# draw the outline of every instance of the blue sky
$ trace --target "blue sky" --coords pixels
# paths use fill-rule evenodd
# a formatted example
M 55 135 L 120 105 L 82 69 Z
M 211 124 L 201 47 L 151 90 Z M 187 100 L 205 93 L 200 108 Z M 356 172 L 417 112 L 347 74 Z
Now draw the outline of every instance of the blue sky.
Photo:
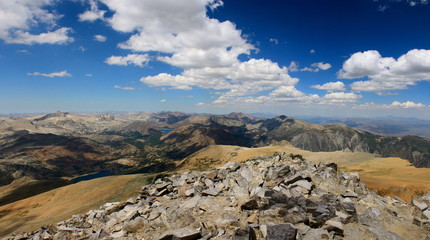
M 254 112 L 268 112 L 290 115 L 312 115 L 346 117 L 400 116 L 430 119 L 430 20 L 430 5 L 427 0 L 273 0 L 269 1 L 253 0 L 244 1 L 222 0 L 31 0 L 0 0 L 0 113 L 70 111 L 98 112 L 111 111 L 152 111 L 175 110 L 188 112 L 226 113 L 231 111 Z

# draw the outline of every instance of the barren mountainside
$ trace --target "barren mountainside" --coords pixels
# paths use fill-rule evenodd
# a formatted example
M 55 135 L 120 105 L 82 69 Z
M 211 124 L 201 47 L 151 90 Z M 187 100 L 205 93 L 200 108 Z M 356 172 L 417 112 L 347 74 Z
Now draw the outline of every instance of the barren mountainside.
M 92 114 L 80 115 L 59 112 L 40 116 L 17 118 L 0 118 L 0 169 L 9 173 L 2 177 L 1 183 L 6 184 L 19 177 L 26 176 L 38 179 L 40 177 L 65 176 L 72 177 L 107 170 L 116 173 L 156 172 L 174 168 L 176 162 L 211 144 L 252 147 L 265 146 L 286 140 L 294 146 L 305 150 L 316 151 L 337 151 L 337 150 L 374 153 L 384 157 L 399 157 L 409 160 L 415 167 L 430 167 L 430 140 L 414 136 L 400 137 L 380 136 L 339 124 L 317 125 L 282 115 L 271 119 L 258 118 L 241 113 L 232 113 L 225 115 L 211 115 L 187 114 L 176 112 L 108 114 Z

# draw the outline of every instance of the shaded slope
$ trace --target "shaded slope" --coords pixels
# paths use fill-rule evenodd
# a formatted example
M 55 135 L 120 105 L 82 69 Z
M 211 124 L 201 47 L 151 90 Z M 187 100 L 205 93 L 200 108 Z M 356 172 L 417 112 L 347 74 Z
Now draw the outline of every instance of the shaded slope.
M 133 137 L 137 138 L 146 136 L 155 135 L 160 135 L 163 133 L 162 132 L 156 129 L 156 128 L 144 121 L 131 121 L 133 122 L 117 125 L 104 131 L 105 134 L 111 134 L 124 136 L 129 137 Z
M 0 206 L 1 206 L 17 201 L 36 195 L 49 191 L 56 188 L 64 186 L 70 184 L 70 182 L 66 180 L 62 179 L 54 180 L 33 180 L 27 177 L 22 178 L 18 179 L 6 186 L 0 187 Z
M 0 185 L 7 185 L 15 179 L 26 176 L 40 180 L 63 177 L 70 177 L 83 174 L 107 169 L 114 170 L 123 168 L 125 167 L 118 164 L 105 162 L 117 158 L 117 154 L 126 151 L 131 147 L 124 144 L 119 144 L 112 146 L 98 143 L 90 139 L 49 134 L 32 133 L 27 131 L 18 131 L 14 135 L 0 139 L 0 160 L 0 171 L 1 175 L 0 180 Z M 115 147 L 121 147 L 120 152 Z
M 161 148 L 168 158 L 177 159 L 181 159 L 209 145 L 216 144 L 230 145 L 249 146 L 251 141 L 246 135 L 246 133 L 243 128 L 227 127 L 213 122 L 211 125 L 207 126 L 199 124 L 188 125 L 177 128 L 173 131 L 165 135 L 161 139 L 162 143 Z

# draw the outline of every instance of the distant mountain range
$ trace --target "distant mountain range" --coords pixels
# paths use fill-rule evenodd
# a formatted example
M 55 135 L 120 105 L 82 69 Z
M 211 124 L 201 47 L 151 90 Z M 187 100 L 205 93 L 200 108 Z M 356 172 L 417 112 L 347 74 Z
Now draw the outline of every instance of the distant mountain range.
M 25 176 L 38 180 L 62 177 L 71 178 L 85 174 L 108 170 L 114 173 L 156 172 L 175 168 L 178 161 L 209 145 L 233 145 L 249 147 L 265 146 L 284 141 L 290 142 L 293 146 L 306 150 L 317 152 L 322 151 L 326 152 L 339 150 L 372 153 L 385 157 L 399 157 L 409 160 L 415 167 L 430 167 L 430 140 L 416 136 L 394 137 L 375 134 L 376 130 L 370 132 L 351 127 L 341 123 L 333 123 L 322 125 L 307 122 L 281 115 L 273 118 L 261 118 L 241 113 L 232 113 L 225 115 L 210 115 L 188 114 L 177 112 L 97 114 L 78 115 L 68 113 L 59 112 L 50 114 L 27 117 L 0 117 L 0 180 L 0 185 L 7 185 L 15 179 Z
M 339 123 L 343 123 L 349 126 L 376 134 L 382 135 L 397 136 L 404 137 L 402 136 L 414 135 L 426 138 L 430 138 L 430 120 L 426 120 L 414 118 L 401 118 L 395 117 L 373 118 L 337 118 L 315 117 L 300 117 L 298 118 L 312 123 L 319 124 Z

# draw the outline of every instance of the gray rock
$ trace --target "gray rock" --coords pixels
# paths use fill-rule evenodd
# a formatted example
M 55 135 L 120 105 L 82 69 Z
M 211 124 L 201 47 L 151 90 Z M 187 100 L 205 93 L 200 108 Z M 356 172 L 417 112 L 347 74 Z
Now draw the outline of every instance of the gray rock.
M 246 190 L 242 188 L 237 185 L 233 185 L 233 186 L 234 187 L 230 188 L 230 192 L 229 194 L 236 197 L 237 198 L 244 198 L 244 199 L 249 197 L 249 192 Z
M 240 169 L 240 175 L 248 182 L 252 182 L 253 180 L 253 172 L 250 168 L 246 167 L 244 167 Z
M 360 180 L 360 176 L 359 173 L 350 173 L 349 175 L 349 179 L 353 181 L 359 181 Z
M 342 193 L 342 197 L 351 197 L 355 198 L 359 196 L 358 195 L 357 193 L 353 191 L 347 190 L 346 192 Z
M 215 219 L 215 222 L 217 226 L 224 227 L 228 227 L 237 226 L 238 224 L 239 217 L 231 213 L 223 213 L 220 217 L 220 218 Z
M 329 231 L 329 232 L 331 231 L 335 232 L 336 235 L 344 237 L 344 226 L 340 221 L 332 219 L 326 221 L 324 226 L 322 227 L 325 229 Z
M 161 190 L 166 188 L 169 184 L 170 183 L 165 182 L 161 182 L 159 183 L 154 185 L 154 186 L 158 191 L 162 191 Z
M 417 199 L 413 199 L 415 200 L 412 200 L 412 204 L 416 207 L 418 208 L 422 211 L 426 210 L 428 207 L 426 203 L 421 201 Z
M 259 209 L 259 205 L 257 200 L 255 199 L 250 199 L 250 200 L 241 205 L 241 209 L 244 210 L 254 210 Z
M 110 236 L 114 238 L 115 239 L 123 237 L 126 235 L 126 232 L 123 230 L 119 231 L 118 231 L 111 234 Z
M 188 197 L 194 195 L 195 191 L 194 188 L 190 188 L 192 189 L 189 189 L 185 191 L 185 195 Z
M 316 209 L 312 214 L 313 217 L 311 222 L 310 225 L 312 227 L 320 227 L 328 220 L 334 217 L 335 215 L 335 211 L 334 207 L 325 205 L 318 205 Z
M 162 207 L 158 207 L 153 210 L 151 212 L 149 216 L 148 220 L 153 220 L 159 217 L 163 211 L 164 209 Z
M 323 229 L 311 229 L 305 234 L 307 235 L 303 236 L 302 240 L 317 240 L 330 239 L 330 235 L 327 230 Z
M 209 179 L 205 179 L 204 181 L 206 186 L 210 188 L 214 186 L 214 182 L 213 181 Z
M 245 190 L 246 191 L 248 191 L 249 187 L 249 182 L 241 175 L 240 175 L 235 178 L 237 179 L 235 179 L 239 187 Z
M 309 191 L 312 189 L 313 185 L 313 183 L 306 180 L 301 180 L 297 181 L 291 184 L 290 187 L 300 186 L 300 187 L 305 189 Z
M 427 219 L 430 219 L 430 210 L 428 209 L 424 211 L 423 210 L 423 214 L 426 218 L 427 216 Z
M 217 188 L 211 188 L 204 190 L 202 193 L 202 195 L 206 196 L 204 195 L 217 196 L 221 191 L 221 190 Z
M 257 238 L 255 231 L 250 227 L 249 226 L 245 227 L 236 229 L 233 238 L 235 240 L 256 240 Z
M 145 224 L 144 219 L 142 217 L 138 217 L 134 219 L 125 223 L 123 228 L 128 232 L 137 232 L 138 230 L 143 228 Z
M 107 232 L 102 229 L 99 230 L 94 233 L 90 235 L 92 236 L 88 239 L 93 240 L 102 239 L 107 237 L 108 236 L 109 236 Z
M 351 217 L 347 219 L 346 218 L 346 222 L 357 221 L 357 212 L 354 204 L 350 202 L 345 202 L 343 203 L 342 204 L 342 209 Z
M 233 172 L 237 170 L 239 167 L 240 169 L 240 165 L 236 162 L 229 162 L 227 163 L 223 166 L 220 168 L 223 169 Z
M 300 180 L 306 179 L 309 177 L 307 176 L 303 176 L 302 173 L 297 173 L 297 174 L 288 178 L 284 180 L 284 183 L 288 185 L 296 182 Z
M 201 198 L 200 196 L 196 196 L 194 197 L 189 199 L 182 204 L 181 207 L 182 208 L 186 209 L 195 208 L 198 204 Z
M 162 240 L 191 240 L 198 239 L 201 237 L 201 233 L 199 230 L 188 228 L 182 228 L 180 229 L 170 230 L 164 233 L 159 239 Z
M 268 225 L 266 226 L 267 230 L 267 239 L 270 240 L 295 240 L 297 231 L 291 224 L 279 224 L 277 225 Z

